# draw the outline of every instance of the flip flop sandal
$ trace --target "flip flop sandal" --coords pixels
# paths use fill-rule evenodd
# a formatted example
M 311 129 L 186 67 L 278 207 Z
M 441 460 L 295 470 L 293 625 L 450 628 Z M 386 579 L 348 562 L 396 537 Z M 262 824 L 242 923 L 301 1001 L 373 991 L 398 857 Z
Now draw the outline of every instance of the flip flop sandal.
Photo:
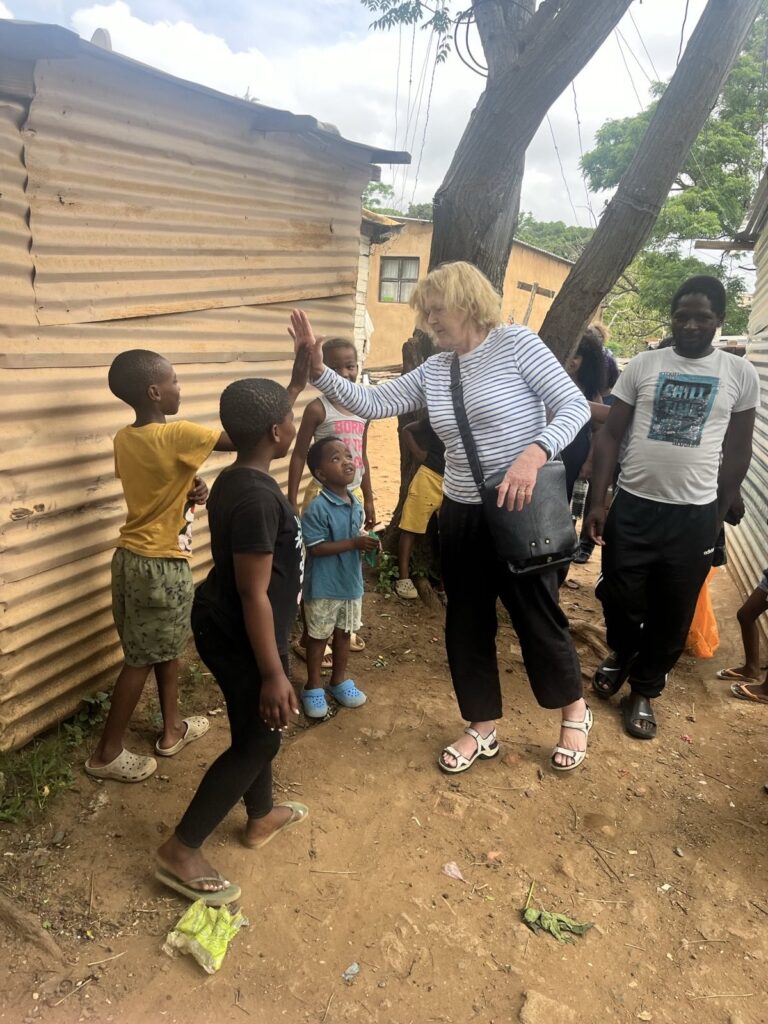
M 208 732 L 210 725 L 208 719 L 203 716 L 195 716 L 182 720 L 186 727 L 184 735 L 172 746 L 168 748 L 164 748 L 160 746 L 160 739 L 156 740 L 155 751 L 159 756 L 169 757 L 173 756 L 179 752 L 188 744 L 202 737 Z
M 362 652 L 366 647 L 366 642 L 353 632 L 350 637 L 350 651 L 354 653 Z
M 578 751 L 556 745 L 551 758 L 551 766 L 554 770 L 563 772 L 573 770 L 582 764 L 585 759 L 588 750 Z M 593 714 L 587 705 L 584 719 L 580 722 L 565 720 L 561 721 L 561 727 L 576 730 L 588 737 L 593 725 Z M 560 765 L 553 759 L 557 753 L 572 759 L 572 763 Z
M 622 718 L 626 732 L 632 737 L 643 740 L 655 739 L 657 731 L 657 723 L 649 700 L 641 695 L 632 693 L 621 701 Z M 636 722 L 648 722 L 652 727 L 648 730 L 644 730 L 638 726 Z
M 85 762 L 84 768 L 87 774 L 97 779 L 118 781 L 128 783 L 135 783 L 143 781 L 150 777 L 157 770 L 157 762 L 154 757 L 138 755 L 123 749 L 119 755 L 111 762 L 103 766 L 92 766 L 89 760 Z
M 761 694 L 753 693 L 746 684 L 738 684 L 734 683 L 730 688 L 731 695 L 738 699 L 760 704 L 768 704 L 768 697 Z
M 358 689 L 352 680 L 348 679 L 339 684 L 330 687 L 331 694 L 336 701 L 345 708 L 356 708 L 361 706 L 366 703 L 367 699 L 366 695 Z
M 448 746 L 442 751 L 437 763 L 441 771 L 448 774 L 458 774 L 469 770 L 477 759 L 490 759 L 498 755 L 500 748 L 496 736 L 495 727 L 487 737 L 483 737 L 474 729 L 466 726 L 464 733 L 470 735 L 475 741 L 477 745 L 475 753 L 468 758 L 452 746 Z M 446 753 L 456 760 L 456 766 L 449 766 L 445 764 L 443 758 Z
M 201 900 L 208 906 L 217 907 L 231 903 L 239 899 L 241 895 L 241 888 L 236 884 L 227 882 L 224 888 L 217 890 L 206 890 L 194 887 L 198 884 L 205 883 L 225 882 L 221 875 L 196 877 L 185 882 L 163 867 L 156 869 L 154 877 L 164 885 L 194 902 Z
M 626 664 L 622 664 L 616 653 L 611 653 L 603 661 L 595 671 L 592 682 L 593 691 L 601 700 L 607 700 L 619 691 L 629 676 L 634 656 L 628 660 Z
M 716 674 L 716 678 L 727 681 L 744 683 L 759 682 L 759 679 L 755 677 L 750 677 L 743 674 L 732 668 L 725 668 L 720 670 Z
M 322 670 L 330 670 L 332 667 L 332 650 L 330 646 L 326 645 L 321 666 Z M 301 645 L 299 641 L 295 641 L 291 646 L 291 652 L 301 660 L 306 662 L 306 649 Z
M 328 714 L 329 709 L 326 698 L 325 691 L 320 687 L 302 690 L 300 697 L 304 713 L 307 718 L 314 719 L 320 719 L 325 718 Z
M 255 842 L 251 842 L 243 837 L 243 844 L 250 849 L 260 849 L 266 845 L 279 834 L 304 822 L 309 817 L 309 809 L 302 803 L 291 801 L 286 801 L 275 806 L 284 807 L 288 807 L 291 811 L 291 817 L 282 825 L 276 829 L 265 838 Z

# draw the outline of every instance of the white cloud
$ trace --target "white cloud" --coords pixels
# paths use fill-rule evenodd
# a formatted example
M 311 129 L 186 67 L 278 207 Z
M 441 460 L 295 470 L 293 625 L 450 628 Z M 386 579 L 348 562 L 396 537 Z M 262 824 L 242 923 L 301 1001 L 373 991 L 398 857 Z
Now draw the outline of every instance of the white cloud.
M 87 40 L 98 26 L 109 29 L 115 51 L 233 95 L 250 94 L 266 104 L 314 116 L 337 125 L 344 136 L 386 148 L 403 148 L 412 152 L 413 165 L 410 171 L 383 169 L 384 180 L 394 180 L 397 198 L 429 200 L 441 181 L 484 82 L 453 57 L 437 68 L 424 154 L 415 191 L 415 175 L 421 147 L 431 66 L 428 61 L 419 115 L 417 99 L 428 35 L 417 32 L 412 62 L 410 33 L 389 32 L 372 32 L 359 39 L 349 33 L 333 42 L 313 45 L 297 44 L 292 52 L 276 51 L 265 34 L 260 48 L 233 49 L 222 36 L 198 29 L 191 21 L 177 18 L 148 21 L 135 16 L 124 0 L 77 9 L 72 18 L 73 28 Z M 595 130 L 608 118 L 634 114 L 640 108 L 614 34 L 575 82 L 584 149 L 591 147 Z M 522 206 L 543 219 L 574 220 L 546 121 L 529 148 Z M 661 77 L 668 77 L 674 70 L 685 0 L 646 0 L 632 12 Z M 578 163 L 579 149 L 573 94 L 569 88 L 553 107 L 550 116 L 579 223 L 590 224 Z M 654 77 L 632 21 L 625 19 L 620 30 L 637 57 L 624 50 L 640 98 L 646 102 L 648 85 L 637 61 Z M 706 0 L 692 0 L 689 13 L 688 34 L 697 21 Z M 397 136 L 395 131 L 396 83 L 398 63 L 400 72 Z M 410 119 L 407 114 L 408 82 L 413 65 Z M 592 205 L 597 215 L 605 197 L 592 198 Z
M 0 18 L 5 19 L 13 19 L 14 15 L 6 5 L 0 0 Z

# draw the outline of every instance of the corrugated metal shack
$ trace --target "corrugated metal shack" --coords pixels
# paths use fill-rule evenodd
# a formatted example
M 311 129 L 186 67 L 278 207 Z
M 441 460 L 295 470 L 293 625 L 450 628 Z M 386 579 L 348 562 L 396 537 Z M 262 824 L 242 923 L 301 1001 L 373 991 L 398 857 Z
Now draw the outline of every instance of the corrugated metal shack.
M 747 357 L 756 366 L 761 382 L 761 407 L 757 412 L 751 465 L 742 488 L 746 514 L 739 527 L 728 529 L 729 567 L 743 596 L 749 594 L 755 587 L 768 563 L 768 436 L 768 172 L 762 181 L 747 219 L 730 248 L 754 249 L 754 260 L 756 268 L 756 287 L 750 315 Z M 764 637 L 768 641 L 768 623 L 763 616 L 760 622 Z
M 109 559 L 125 511 L 112 463 L 111 439 L 130 414 L 107 392 L 106 370 L 116 352 L 136 346 L 159 350 L 177 365 L 182 388 L 181 416 L 214 425 L 222 387 L 237 377 L 261 375 L 287 382 L 292 358 L 286 329 L 288 310 L 300 301 L 326 333 L 353 334 L 363 187 L 379 174 L 374 162 L 406 162 L 407 154 L 393 154 L 345 140 L 320 122 L 220 94 L 100 49 L 59 27 L 0 21 L 0 384 L 3 445 L 0 466 L 0 749 L 14 748 L 73 710 L 85 692 L 110 685 L 121 654 L 110 616 Z M 211 563 L 204 515 L 196 526 L 194 568 L 199 579 Z M 227 459 L 217 455 L 209 464 L 209 478 Z

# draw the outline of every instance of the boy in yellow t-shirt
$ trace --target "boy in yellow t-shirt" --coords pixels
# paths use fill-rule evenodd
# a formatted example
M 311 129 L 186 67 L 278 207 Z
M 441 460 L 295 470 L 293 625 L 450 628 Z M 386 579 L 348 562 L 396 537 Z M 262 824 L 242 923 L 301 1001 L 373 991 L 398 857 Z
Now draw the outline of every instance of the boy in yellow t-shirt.
M 114 438 L 116 476 L 121 480 L 128 511 L 112 562 L 112 592 L 113 612 L 125 659 L 113 692 L 109 714 L 100 741 L 84 768 L 90 776 L 134 783 L 149 777 L 157 768 L 155 757 L 136 755 L 123 748 L 123 736 L 151 670 L 155 670 L 164 729 L 154 747 L 158 755 L 171 756 L 208 731 L 208 720 L 201 716 L 181 720 L 178 710 L 178 659 L 189 637 L 193 584 L 189 560 L 191 556 L 191 527 L 196 503 L 204 503 L 208 489 L 195 473 L 213 450 L 230 451 L 234 449 L 226 433 L 186 421 L 166 423 L 166 416 L 178 413 L 180 390 L 173 366 L 166 358 L 146 350 L 130 350 L 117 356 L 109 369 L 109 386 L 114 395 L 135 409 L 135 423 L 120 430 Z

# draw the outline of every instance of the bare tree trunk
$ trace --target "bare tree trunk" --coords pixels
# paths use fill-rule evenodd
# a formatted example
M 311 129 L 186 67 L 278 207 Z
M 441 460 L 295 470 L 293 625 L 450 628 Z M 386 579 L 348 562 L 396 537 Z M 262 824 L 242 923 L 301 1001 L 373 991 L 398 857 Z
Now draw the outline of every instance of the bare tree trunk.
M 551 105 L 596 52 L 630 6 L 632 0 L 546 0 L 533 15 L 530 0 L 475 0 L 473 8 L 489 67 L 488 82 L 464 132 L 445 179 L 436 194 L 430 268 L 449 260 L 466 260 L 478 266 L 501 291 L 519 211 L 520 191 L 526 150 Z
M 590 240 L 549 310 L 539 333 L 562 361 L 574 346 L 588 320 L 648 239 L 677 174 L 715 103 L 761 5 L 761 0 L 709 0 L 676 71 L 661 99 L 638 149 Z

